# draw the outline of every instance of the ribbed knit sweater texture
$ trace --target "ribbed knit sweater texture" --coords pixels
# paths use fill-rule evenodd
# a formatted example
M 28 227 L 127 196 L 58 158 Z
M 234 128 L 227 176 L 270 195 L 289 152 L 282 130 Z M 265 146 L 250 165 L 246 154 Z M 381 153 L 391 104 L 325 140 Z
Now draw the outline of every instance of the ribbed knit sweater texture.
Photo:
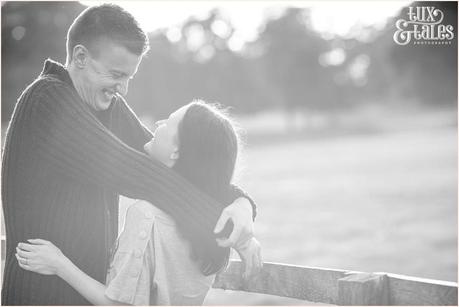
M 97 112 L 91 109 L 78 95 L 65 68 L 58 63 L 47 59 L 42 73 L 20 96 L 8 129 L 2 161 L 2 200 L 6 226 L 7 249 L 2 294 L 2 305 L 90 305 L 87 301 L 57 276 L 42 275 L 23 270 L 18 266 L 14 255 L 17 243 L 33 238 L 41 238 L 53 242 L 82 270 L 103 283 L 108 265 L 109 251 L 117 235 L 119 195 L 149 201 L 172 216 L 188 230 L 209 235 L 212 230 L 224 206 L 200 191 L 169 168 L 148 158 L 142 151 L 143 145 L 152 137 L 120 96 L 112 104 L 108 110 Z M 245 195 L 241 190 L 234 188 L 234 198 Z

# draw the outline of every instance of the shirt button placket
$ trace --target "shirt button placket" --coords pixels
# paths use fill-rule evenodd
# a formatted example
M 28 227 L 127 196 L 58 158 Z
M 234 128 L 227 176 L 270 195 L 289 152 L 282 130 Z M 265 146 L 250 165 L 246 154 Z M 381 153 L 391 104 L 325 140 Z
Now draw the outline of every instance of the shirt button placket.
M 139 234 L 139 238 L 143 240 L 147 238 L 147 234 L 146 231 L 142 230 Z
M 131 273 L 131 277 L 135 278 L 139 275 L 140 271 L 140 270 L 136 268 L 132 270 Z
M 140 249 L 135 249 L 134 254 L 134 255 L 136 258 L 140 258 L 142 255 L 142 253 Z

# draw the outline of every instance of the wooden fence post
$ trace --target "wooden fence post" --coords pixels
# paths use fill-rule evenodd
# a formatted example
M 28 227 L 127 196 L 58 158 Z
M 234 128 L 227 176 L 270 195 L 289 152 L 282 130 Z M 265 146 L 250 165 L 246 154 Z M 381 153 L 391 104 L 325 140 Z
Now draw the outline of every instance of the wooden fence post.
M 355 273 L 349 273 L 349 276 L 338 279 L 338 305 L 359 305 L 363 306 L 376 305 L 389 305 L 389 288 L 388 279 L 385 274 L 378 274 L 357 272 Z

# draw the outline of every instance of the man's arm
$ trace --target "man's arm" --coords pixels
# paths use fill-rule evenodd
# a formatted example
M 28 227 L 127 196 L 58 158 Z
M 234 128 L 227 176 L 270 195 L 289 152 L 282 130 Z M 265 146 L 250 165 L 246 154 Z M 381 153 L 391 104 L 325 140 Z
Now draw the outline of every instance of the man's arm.
M 229 199 L 233 204 L 225 208 L 215 228 L 215 233 L 221 232 L 227 220 L 235 221 L 236 226 L 233 233 L 225 240 L 218 242 L 222 247 L 229 246 L 242 245 L 247 239 L 253 235 L 253 223 L 247 218 L 246 213 L 250 213 L 253 222 L 255 220 L 256 214 L 256 205 L 252 198 L 238 186 L 232 185 Z M 150 140 L 152 136 L 150 131 L 144 126 L 123 98 L 119 96 L 117 101 L 114 103 L 112 111 L 112 119 L 114 122 L 115 133 L 124 143 L 143 152 L 143 145 Z
M 255 202 L 250 196 L 250 195 L 241 188 L 238 186 L 233 184 L 231 187 L 232 192 L 231 192 L 233 199 L 241 198 L 242 197 L 247 199 L 252 209 L 252 219 L 254 222 L 257 214 L 257 207 Z
M 31 112 L 31 121 L 35 125 L 29 128 L 34 137 L 35 143 L 33 149 L 45 161 L 47 160 L 50 168 L 69 176 L 76 177 L 83 182 L 92 182 L 99 185 L 104 185 L 108 188 L 132 198 L 144 199 L 151 202 L 172 216 L 189 231 L 200 233 L 212 231 L 219 215 L 224 206 L 202 192 L 198 190 L 187 181 L 172 170 L 157 161 L 153 161 L 145 155 L 133 149 L 125 144 L 98 121 L 87 105 L 83 103 L 76 92 L 63 83 L 54 82 L 45 89 L 41 90 L 39 100 L 30 102 Z M 232 221 L 238 223 L 238 219 Z
M 30 129 L 34 133 L 36 144 L 34 148 L 43 159 L 48 159 L 50 167 L 67 175 L 76 177 L 83 182 L 89 181 L 106 187 L 129 197 L 143 199 L 151 202 L 175 218 L 185 231 L 204 235 L 211 232 L 224 206 L 196 188 L 169 168 L 126 145 L 97 120 L 87 105 L 82 102 L 77 93 L 63 84 L 56 83 L 41 93 L 40 99 L 32 104 L 35 126 Z M 255 212 L 244 198 L 240 199 L 227 207 L 219 220 L 231 220 L 234 224 L 234 230 L 223 245 L 232 246 L 241 251 L 241 247 L 253 234 L 253 216 Z M 137 117 L 132 114 L 132 118 L 138 121 Z M 236 195 L 242 191 L 235 189 Z M 249 266 L 245 271 L 253 271 Z
M 136 150 L 143 152 L 143 145 L 149 141 L 153 137 L 152 133 L 140 120 L 134 112 L 129 106 L 122 96 L 119 96 L 112 107 L 112 119 L 114 123 L 114 127 L 111 131 L 125 143 Z M 254 201 L 246 192 L 236 185 L 232 185 L 230 194 L 232 199 L 235 200 L 241 197 L 246 198 L 249 202 L 252 209 L 253 220 L 255 220 L 256 214 L 256 204 Z
M 110 189 L 132 198 L 140 198 L 151 202 L 181 222 L 189 231 L 208 232 L 212 230 L 223 206 L 205 194 L 199 191 L 179 175 L 159 162 L 153 160 L 123 143 L 96 119 L 87 106 L 80 99 L 74 91 L 64 84 L 54 83 L 41 91 L 37 101 L 31 101 L 31 121 L 35 125 L 30 127 L 30 133 L 33 133 L 35 142 L 32 148 L 55 171 L 74 177 L 83 182 L 92 182 L 99 185 L 103 185 Z
M 144 125 L 123 98 L 122 96 L 118 96 L 116 100 L 112 103 L 111 110 L 112 126 L 110 130 L 126 144 L 131 147 L 139 151 L 143 152 L 143 148 L 144 144 L 151 140 L 153 136 L 152 132 Z

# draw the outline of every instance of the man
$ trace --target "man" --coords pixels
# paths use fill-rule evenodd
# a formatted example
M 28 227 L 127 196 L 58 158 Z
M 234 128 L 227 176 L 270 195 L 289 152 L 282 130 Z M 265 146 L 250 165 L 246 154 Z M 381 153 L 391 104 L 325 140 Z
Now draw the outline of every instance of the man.
M 117 234 L 118 206 L 119 194 L 149 201 L 171 215 L 189 231 L 204 233 L 214 230 L 217 234 L 223 229 L 227 221 L 232 220 L 234 227 L 229 239 L 217 241 L 223 246 L 234 246 L 246 262 L 248 271 L 259 266 L 259 246 L 252 238 L 255 208 L 240 189 L 234 187 L 234 203 L 223 210 L 224 206 L 195 189 L 186 181 L 158 162 L 153 162 L 141 152 L 145 143 L 153 136 L 140 122 L 122 98 L 127 93 L 129 80 L 133 77 L 148 47 L 147 37 L 130 14 L 114 4 L 88 8 L 78 16 L 68 31 L 66 67 L 50 60 L 45 61 L 43 72 L 22 94 L 16 106 L 7 134 L 2 165 L 2 197 L 6 227 L 7 245 L 2 297 L 3 305 L 85 305 L 89 303 L 58 277 L 34 274 L 20 269 L 14 256 L 16 244 L 30 238 L 41 238 L 54 242 L 76 265 L 99 281 L 104 282 L 111 247 Z

